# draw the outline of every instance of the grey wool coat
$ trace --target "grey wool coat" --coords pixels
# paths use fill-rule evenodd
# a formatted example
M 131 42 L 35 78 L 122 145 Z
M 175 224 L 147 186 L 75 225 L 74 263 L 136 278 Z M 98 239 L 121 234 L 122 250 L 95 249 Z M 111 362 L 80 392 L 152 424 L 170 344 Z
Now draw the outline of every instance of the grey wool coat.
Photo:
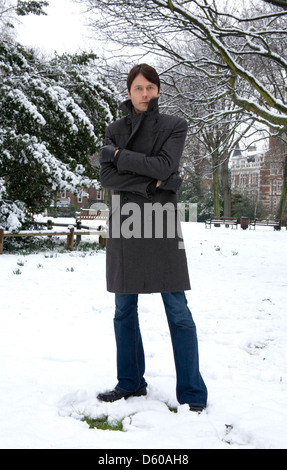
M 101 183 L 104 188 L 113 190 L 113 200 L 109 224 L 109 233 L 106 249 L 106 263 L 107 291 L 125 294 L 137 293 L 172 292 L 190 290 L 190 284 L 186 256 L 180 226 L 177 219 L 177 197 L 175 192 L 155 187 L 158 180 L 164 181 L 178 171 L 179 163 L 183 151 L 187 130 L 187 121 L 177 117 L 159 113 L 157 97 L 149 101 L 148 111 L 138 114 L 134 113 L 130 99 L 126 101 L 120 106 L 128 115 L 108 125 L 106 132 L 106 144 L 113 144 L 120 149 L 115 162 L 101 164 Z

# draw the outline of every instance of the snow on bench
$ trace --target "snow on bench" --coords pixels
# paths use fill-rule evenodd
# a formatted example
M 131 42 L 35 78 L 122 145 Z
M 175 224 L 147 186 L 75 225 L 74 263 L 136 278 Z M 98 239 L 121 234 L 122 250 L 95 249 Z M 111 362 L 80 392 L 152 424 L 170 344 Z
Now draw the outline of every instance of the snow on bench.
M 209 225 L 210 229 L 213 224 L 216 225 L 225 225 L 226 227 L 230 227 L 228 226 L 231 225 L 233 229 L 233 225 L 234 227 L 235 225 L 237 230 L 238 220 L 236 217 L 213 217 L 211 218 L 206 220 L 205 223 L 205 228 Z

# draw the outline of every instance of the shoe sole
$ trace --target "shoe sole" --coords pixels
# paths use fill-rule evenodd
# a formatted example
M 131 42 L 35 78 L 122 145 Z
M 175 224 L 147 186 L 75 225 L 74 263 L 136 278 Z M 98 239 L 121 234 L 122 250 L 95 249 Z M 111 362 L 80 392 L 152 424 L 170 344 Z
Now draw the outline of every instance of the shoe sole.
M 129 394 L 123 398 L 127 399 L 131 397 L 147 396 L 145 395 L 147 395 L 147 391 L 146 389 L 142 389 L 138 391 L 133 393 Z
M 147 391 L 145 387 L 144 389 L 140 389 L 139 391 L 127 394 L 127 395 L 115 398 L 110 397 L 106 397 L 105 394 L 99 394 L 97 397 L 99 400 L 104 402 L 111 403 L 118 401 L 123 398 L 126 400 L 127 399 L 131 397 L 147 396 Z

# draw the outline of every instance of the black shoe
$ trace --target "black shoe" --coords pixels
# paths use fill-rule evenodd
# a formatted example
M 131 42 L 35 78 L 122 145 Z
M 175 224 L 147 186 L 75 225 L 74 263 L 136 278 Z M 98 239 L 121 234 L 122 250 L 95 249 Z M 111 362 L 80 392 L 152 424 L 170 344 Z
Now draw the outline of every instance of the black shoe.
M 202 406 L 194 406 L 190 405 L 190 411 L 197 412 L 199 415 L 205 408 Z
M 144 387 L 135 392 L 133 392 L 121 391 L 116 389 L 103 393 L 101 393 L 96 397 L 100 400 L 106 402 L 113 402 L 119 400 L 123 398 L 128 399 L 126 398 L 133 397 L 145 396 L 147 395 L 147 391 L 146 387 Z

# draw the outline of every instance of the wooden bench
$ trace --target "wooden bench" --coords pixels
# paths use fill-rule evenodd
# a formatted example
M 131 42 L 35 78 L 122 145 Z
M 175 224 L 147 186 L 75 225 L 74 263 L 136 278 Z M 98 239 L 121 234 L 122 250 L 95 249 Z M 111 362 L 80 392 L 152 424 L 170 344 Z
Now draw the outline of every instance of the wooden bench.
M 270 226 L 274 228 L 274 230 L 281 230 L 281 220 L 279 219 L 255 219 L 251 221 L 250 222 L 249 226 L 251 230 L 251 226 L 252 227 L 255 229 L 256 226 Z
M 211 218 L 206 220 L 205 223 L 205 228 L 207 228 L 209 226 L 210 229 L 213 224 L 216 225 L 224 225 L 228 228 L 230 224 L 232 227 L 233 228 L 235 226 L 237 230 L 238 220 L 236 217 L 213 217 Z
M 50 230 L 36 231 L 38 230 L 30 231 L 10 232 L 6 232 L 2 229 L 0 229 L 0 254 L 4 254 L 3 253 L 4 238 L 9 237 L 36 237 L 49 236 L 47 237 L 56 236 L 67 236 L 67 249 L 72 252 L 74 248 L 74 236 L 77 236 L 77 240 L 79 241 L 81 236 L 86 235 L 99 235 L 99 243 L 103 248 L 106 244 L 106 232 L 99 230 L 79 230 L 72 226 L 68 226 L 67 230 L 59 231 Z
M 75 217 L 76 217 L 76 221 L 83 220 L 107 220 L 109 216 L 109 210 L 105 209 L 82 209 L 78 212 L 76 212 Z

